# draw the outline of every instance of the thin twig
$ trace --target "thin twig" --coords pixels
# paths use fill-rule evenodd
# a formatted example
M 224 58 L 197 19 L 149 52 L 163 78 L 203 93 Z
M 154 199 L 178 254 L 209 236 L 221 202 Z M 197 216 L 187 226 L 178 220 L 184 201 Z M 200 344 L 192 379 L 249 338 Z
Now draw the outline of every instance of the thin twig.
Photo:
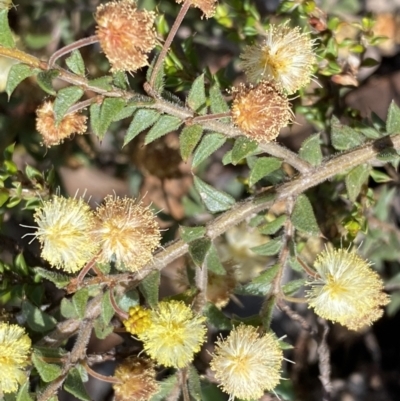
M 323 389 L 323 401 L 331 401 L 331 393 L 332 387 L 330 377 L 331 372 L 330 361 L 330 353 L 329 348 L 327 342 L 327 336 L 329 331 L 329 327 L 327 323 L 324 319 L 319 318 L 319 323 L 323 330 L 320 334 L 318 343 L 318 347 L 317 351 L 319 356 L 318 361 L 320 373 L 319 378 L 321 382 Z

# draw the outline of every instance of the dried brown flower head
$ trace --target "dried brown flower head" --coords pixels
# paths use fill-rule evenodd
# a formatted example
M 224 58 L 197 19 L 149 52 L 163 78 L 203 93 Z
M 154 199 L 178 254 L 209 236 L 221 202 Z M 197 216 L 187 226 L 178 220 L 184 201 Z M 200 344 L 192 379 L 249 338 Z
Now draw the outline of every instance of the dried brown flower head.
M 251 139 L 261 142 L 262 141 L 269 142 L 273 140 L 278 136 L 280 129 L 286 126 L 292 121 L 293 117 L 289 102 L 286 96 L 280 92 L 273 83 L 266 81 L 262 81 L 256 86 L 242 84 L 232 89 L 233 100 L 231 112 L 234 123 Z
M 43 144 L 48 147 L 60 144 L 67 138 L 74 134 L 84 134 L 87 129 L 86 123 L 87 117 L 77 112 L 72 113 L 65 115 L 59 124 L 56 124 L 52 101 L 46 101 L 36 109 L 36 128 L 43 138 Z
M 134 356 L 126 358 L 121 365 L 117 367 L 114 376 L 115 378 L 120 380 L 120 383 L 113 385 L 116 401 L 129 401 L 133 400 L 138 401 L 146 401 L 158 391 L 159 386 L 155 378 L 156 372 L 151 361 Z
M 216 7 L 216 0 L 192 0 L 190 1 L 192 6 L 200 9 L 204 14 L 204 15 L 207 19 L 212 17 L 215 13 Z M 180 4 L 184 2 L 184 0 L 176 0 L 177 3 Z
M 96 211 L 97 220 L 94 234 L 98 242 L 101 246 L 101 250 L 98 261 L 106 263 L 114 261 L 117 268 L 123 270 L 136 271 L 142 267 L 151 260 L 153 251 L 159 246 L 160 240 L 160 231 L 154 215 L 150 209 L 134 199 L 107 196 L 103 204 Z
M 135 71 L 140 68 L 148 65 L 148 54 L 156 45 L 156 31 L 154 27 L 155 13 L 145 10 L 138 10 L 134 0 L 122 0 L 101 4 L 97 9 L 95 17 L 97 23 L 96 32 L 101 46 L 105 54 L 111 65 L 111 71 Z

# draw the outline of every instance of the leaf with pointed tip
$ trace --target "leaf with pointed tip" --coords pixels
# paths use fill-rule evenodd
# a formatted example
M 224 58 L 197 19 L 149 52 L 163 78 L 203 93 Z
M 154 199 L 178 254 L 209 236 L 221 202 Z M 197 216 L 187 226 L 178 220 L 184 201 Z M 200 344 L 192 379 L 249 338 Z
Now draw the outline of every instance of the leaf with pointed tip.
M 159 383 L 159 389 L 157 393 L 151 397 L 149 401 L 161 401 L 166 400 L 171 393 L 175 389 L 178 378 L 176 374 L 174 374 L 163 380 Z
M 183 123 L 181 119 L 177 117 L 168 115 L 162 115 L 150 130 L 147 134 L 145 138 L 145 143 L 146 145 L 163 136 L 169 133 L 178 129 L 181 124 Z
M 100 315 L 105 325 L 108 325 L 110 322 L 115 313 L 115 311 L 111 302 L 110 293 L 111 290 L 107 290 L 104 294 L 101 303 L 101 315 Z
M 205 114 L 207 112 L 206 97 L 205 91 L 204 74 L 202 74 L 198 77 L 197 77 L 193 83 L 188 95 L 188 105 L 192 110 L 201 115 Z
M 298 279 L 289 282 L 282 287 L 282 290 L 285 295 L 291 296 L 295 294 L 299 289 L 305 285 L 306 281 L 305 279 Z
M 77 398 L 83 401 L 92 401 L 86 390 L 84 385 L 80 374 L 77 368 L 73 367 L 68 373 L 67 377 L 64 383 L 64 390 L 71 394 Z
M 259 227 L 259 231 L 261 234 L 268 235 L 272 235 L 274 234 L 283 226 L 287 219 L 287 215 L 281 215 L 272 221 L 265 224 Z
M 188 386 L 189 392 L 192 398 L 196 401 L 202 401 L 201 389 L 200 378 L 199 374 L 193 365 L 191 363 L 188 368 Z
M 43 356 L 39 350 L 35 350 L 31 357 L 33 364 L 38 372 L 41 379 L 45 382 L 50 382 L 56 380 L 60 376 L 62 372 L 62 368 L 55 364 L 51 364 L 44 361 Z
M 137 136 L 137 135 L 151 126 L 159 119 L 161 115 L 158 111 L 150 109 L 139 109 L 135 114 L 131 122 L 124 139 L 123 147 Z
M 302 194 L 297 199 L 295 203 L 291 217 L 291 220 L 295 228 L 301 231 L 303 231 L 311 235 L 318 235 L 320 232 L 314 213 L 312 206 L 309 200 L 306 195 Z
M 48 270 L 43 268 L 37 267 L 35 267 L 34 270 L 37 274 L 55 284 L 57 288 L 63 288 L 67 286 L 70 282 L 71 281 L 71 277 L 63 274 Z
M 231 330 L 232 328 L 232 324 L 231 320 L 212 303 L 208 301 L 203 310 L 203 314 L 207 317 L 207 323 L 219 330 Z
M 281 167 L 282 161 L 276 158 L 272 157 L 258 157 L 251 170 L 249 181 L 249 185 L 252 186 L 260 180 Z
M 190 227 L 180 226 L 180 231 L 181 237 L 184 242 L 189 243 L 204 236 L 206 233 L 206 228 L 201 226 L 195 227 Z
M 29 381 L 27 381 L 21 386 L 18 392 L 16 399 L 16 401 L 33 401 L 33 398 L 30 396 L 29 391 Z
M 98 130 L 97 134 L 100 139 L 102 139 L 107 131 L 110 125 L 114 120 L 115 116 L 119 114 L 125 106 L 126 102 L 124 99 L 118 98 L 106 98 L 103 102 L 101 106 L 100 114 L 98 124 Z
M 65 298 L 64 297 L 61 301 L 60 308 L 61 315 L 68 319 L 75 319 L 79 317 L 74 305 L 69 299 Z
M 211 246 L 211 240 L 207 238 L 201 238 L 193 241 L 189 243 L 189 253 L 193 260 L 196 265 L 200 267 L 202 266 L 209 250 Z
M 72 298 L 72 302 L 79 317 L 79 318 L 84 319 L 85 315 L 87 304 L 89 297 L 89 292 L 87 288 L 82 288 L 76 292 Z
M 33 69 L 27 65 L 23 64 L 14 64 L 11 68 L 8 74 L 7 81 L 5 89 L 9 99 L 10 99 L 11 95 L 16 87 L 25 79 L 29 77 L 37 74 L 37 71 Z
M 235 199 L 227 193 L 217 190 L 213 187 L 207 184 L 198 177 L 194 176 L 194 183 L 195 187 L 199 194 L 204 204 L 208 210 L 214 213 L 223 211 L 227 210 L 235 204 Z
M 317 166 L 321 164 L 323 155 L 322 154 L 320 143 L 320 133 L 309 136 L 304 142 L 303 142 L 299 151 L 299 155 L 301 158 L 309 163 L 313 166 Z
M 139 286 L 139 288 L 145 299 L 151 308 L 155 308 L 157 306 L 159 298 L 160 275 L 160 271 L 154 271 L 142 280 Z
M 226 271 L 221 262 L 218 254 L 217 250 L 213 244 L 211 244 L 206 257 L 206 265 L 208 270 L 218 275 L 226 275 Z
M 9 9 L 5 8 L 1 10 L 0 11 L 0 45 L 1 45 L 7 48 L 14 48 L 15 46 L 15 42 L 13 36 L 13 35 L 9 26 L 8 15 L 8 10 Z
M 59 75 L 59 71 L 54 69 L 51 70 L 45 71 L 43 71 L 38 73 L 37 78 L 37 83 L 42 90 L 47 93 L 53 96 L 56 96 L 57 92 L 55 90 L 53 86 L 53 79 L 54 79 Z
M 368 164 L 361 164 L 350 171 L 346 175 L 345 181 L 346 185 L 347 192 L 350 200 L 354 203 L 358 196 L 362 188 L 362 187 L 369 177 L 370 167 Z
M 59 124 L 70 107 L 76 103 L 83 95 L 85 91 L 81 88 L 76 86 L 71 86 L 62 89 L 58 92 L 56 98 L 54 102 L 53 111 L 54 111 L 55 119 L 56 124 Z
M 91 128 L 93 132 L 96 136 L 100 136 L 100 117 L 101 105 L 96 103 L 93 103 L 90 107 L 90 122 Z
M 78 75 L 85 76 L 85 65 L 83 59 L 79 50 L 76 49 L 72 51 L 70 56 L 66 58 L 66 60 L 65 61 L 69 69 L 73 72 Z
M 249 283 L 245 284 L 239 291 L 240 294 L 246 295 L 263 296 L 267 295 L 271 288 L 271 284 L 274 279 L 278 273 L 280 267 L 279 263 L 270 267 L 265 271 L 260 274 L 256 277 Z
M 196 149 L 193 156 L 192 166 L 193 168 L 198 167 L 201 162 L 202 162 L 218 149 L 226 142 L 226 138 L 223 134 L 215 133 L 209 133 L 203 137 L 200 143 Z
M 237 138 L 232 149 L 231 160 L 231 164 L 235 165 L 241 161 L 244 158 L 252 154 L 257 150 L 258 146 L 257 142 L 254 141 L 247 138 L 243 136 L 242 136 L 238 138 Z
M 388 110 L 386 125 L 386 129 L 387 133 L 391 135 L 391 134 L 400 133 L 400 109 L 398 105 L 392 100 Z
M 332 116 L 331 123 L 331 139 L 333 147 L 338 150 L 348 150 L 361 145 L 365 141 L 362 135 L 353 129 L 348 126 L 341 124 L 337 117 Z
M 33 330 L 42 333 L 54 329 L 57 323 L 56 319 L 30 303 L 29 301 L 25 300 L 22 304 L 22 309 L 23 315 L 26 319 L 29 327 Z
M 201 138 L 203 133 L 203 129 L 201 125 L 194 124 L 196 125 L 192 125 L 184 127 L 180 135 L 180 151 L 182 159 L 186 162 L 188 160 Z
M 265 256 L 269 256 L 276 255 L 280 250 L 282 246 L 283 242 L 282 238 L 276 238 L 270 240 L 266 243 L 255 247 L 250 248 L 253 252 L 259 255 Z
M 230 111 L 229 107 L 222 94 L 218 85 L 214 84 L 210 89 L 210 107 L 213 114 L 226 113 Z M 229 122 L 230 118 L 228 117 L 229 118 L 224 118 L 220 119 L 221 122 L 225 122 L 225 123 Z

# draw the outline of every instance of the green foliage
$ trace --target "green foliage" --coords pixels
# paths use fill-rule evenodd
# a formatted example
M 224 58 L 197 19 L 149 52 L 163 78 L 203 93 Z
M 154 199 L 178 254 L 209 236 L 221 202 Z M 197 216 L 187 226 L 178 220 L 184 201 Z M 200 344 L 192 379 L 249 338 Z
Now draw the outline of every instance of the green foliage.
M 303 231 L 311 235 L 318 235 L 320 231 L 316 220 L 312 206 L 308 198 L 304 195 L 300 195 L 297 199 L 291 216 L 291 220 L 296 229 Z
M 88 394 L 84 386 L 81 375 L 77 368 L 72 368 L 68 373 L 64 386 L 65 391 L 66 391 L 82 401 L 91 401 L 91 397 Z
M 226 142 L 226 138 L 224 135 L 217 133 L 211 133 L 205 135 L 196 149 L 193 156 L 192 167 L 195 168 L 197 167 L 212 154 L 218 149 Z
M 141 281 L 139 288 L 149 306 L 153 308 L 156 307 L 159 299 L 160 271 L 154 271 Z
M 203 133 L 203 129 L 200 125 L 196 125 L 187 126 L 182 129 L 180 136 L 180 150 L 182 159 L 187 162 L 193 151 L 195 149 L 201 138 Z
M 12 66 L 9 72 L 6 87 L 6 91 L 10 99 L 13 92 L 18 85 L 25 79 L 36 74 L 38 72 L 28 66 L 24 64 L 17 64 Z
M 124 146 L 128 143 L 133 139 L 140 133 L 146 129 L 152 126 L 160 117 L 160 113 L 154 110 L 148 109 L 140 109 L 135 113 L 134 117 L 131 122 L 126 134 L 124 141 Z
M 259 157 L 255 162 L 251 170 L 249 181 L 249 185 L 252 186 L 260 180 L 265 177 L 269 174 L 280 168 L 282 162 L 280 160 L 273 157 Z

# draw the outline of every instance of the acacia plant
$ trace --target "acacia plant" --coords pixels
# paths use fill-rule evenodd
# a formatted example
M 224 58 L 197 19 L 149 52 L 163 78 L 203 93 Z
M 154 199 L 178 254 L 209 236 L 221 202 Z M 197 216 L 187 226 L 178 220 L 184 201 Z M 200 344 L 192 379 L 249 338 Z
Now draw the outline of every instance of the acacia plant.
M 3 224 L 0 242 L 1 257 L 0 392 L 6 400 L 56 400 L 61 389 L 84 401 L 92 399 L 83 385 L 90 375 L 111 384 L 116 400 L 174 400 L 229 399 L 256 400 L 268 392 L 283 399 L 295 399 L 288 393 L 290 373 L 290 344 L 271 331 L 271 321 L 283 311 L 299 330 L 307 331 L 317 343 L 321 384 L 320 399 L 331 399 L 329 348 L 325 337 L 333 323 L 364 334 L 382 315 L 389 299 L 378 271 L 397 251 L 378 233 L 383 224 L 388 226 L 388 206 L 393 193 L 387 186 L 398 164 L 400 144 L 400 109 L 392 102 L 385 122 L 374 115 L 368 120 L 346 105 L 344 96 L 357 81 L 357 68 L 349 66 L 349 55 L 358 60 L 358 70 L 374 64 L 365 51 L 383 39 L 374 35 L 372 18 L 364 17 L 350 23 L 320 10 L 312 0 L 283 0 L 275 14 L 261 17 L 252 1 L 179 0 L 137 4 L 134 0 L 118 0 L 102 3 L 22 2 L 0 2 L 0 52 L 9 112 L 1 121 L 4 151 L 1 168 L 0 204 Z M 141 192 L 139 184 L 128 197 L 111 193 L 94 206 L 85 190 L 68 196 L 58 175 L 67 154 L 100 165 L 101 148 L 106 141 L 113 150 L 111 164 L 126 172 L 128 167 L 164 181 L 185 175 L 190 184 L 179 200 L 181 215 Z M 53 46 L 52 38 L 26 33 L 27 20 L 47 15 L 61 33 Z M 211 43 L 214 36 L 231 49 L 228 63 L 208 66 L 204 43 Z M 297 151 L 283 145 L 279 135 L 284 128 L 288 138 L 301 119 L 313 128 Z M 226 306 L 229 302 L 246 304 L 244 295 L 260 298 L 259 309 L 249 309 L 246 319 L 232 314 Z M 167 297 L 159 294 L 162 272 L 172 264 L 178 283 Z M 119 342 L 96 354 L 90 351 L 93 336 L 105 341 L 118 336 Z M 114 360 L 115 374 L 107 376 L 94 371 L 93 364 Z M 339 39 L 340 28 L 351 25 L 355 33 L 351 38 Z M 22 225 L 24 242 L 15 236 L 8 221 Z M 21 151 L 30 157 L 24 167 L 16 160 Z M 73 29 L 77 16 L 84 29 Z M 15 23 L 23 12 L 26 20 L 19 25 Z M 47 59 L 43 47 L 53 49 Z M 217 391 L 207 396 L 210 385 Z

